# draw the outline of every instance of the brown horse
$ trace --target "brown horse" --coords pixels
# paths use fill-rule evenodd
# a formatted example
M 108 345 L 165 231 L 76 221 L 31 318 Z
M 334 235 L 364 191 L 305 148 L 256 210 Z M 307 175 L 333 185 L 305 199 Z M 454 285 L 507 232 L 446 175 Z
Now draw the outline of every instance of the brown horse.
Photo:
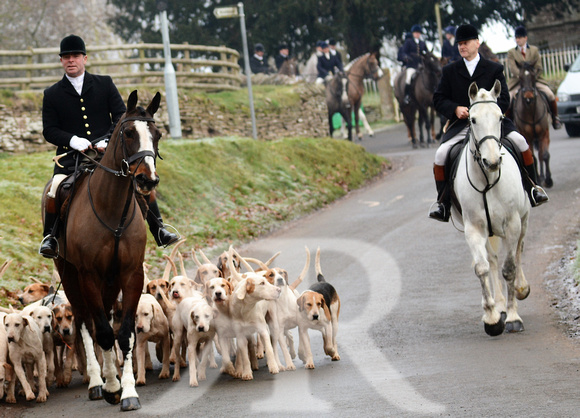
M 359 125 L 359 111 L 364 93 L 364 85 L 363 80 L 369 76 L 376 80 L 383 76 L 383 72 L 380 68 L 379 61 L 379 52 L 367 53 L 355 59 L 345 67 L 346 81 L 343 75 L 336 75 L 327 87 L 326 99 L 328 110 L 328 115 L 330 134 L 332 137 L 333 131 L 332 116 L 337 112 L 341 114 L 346 122 L 348 131 L 348 139 L 352 141 L 352 113 L 354 113 L 354 123 L 358 139 L 361 140 L 362 136 Z M 343 84 L 346 90 L 348 98 L 348 105 L 344 101 L 344 97 L 334 89 Z
M 408 132 L 408 136 L 412 143 L 414 148 L 418 147 L 415 129 L 415 116 L 418 111 L 419 136 L 420 146 L 424 148 L 425 144 L 422 126 L 425 125 L 426 136 L 428 145 L 434 142 L 434 120 L 435 114 L 432 103 L 434 92 L 441 76 L 442 68 L 439 59 L 429 52 L 422 55 L 422 64 L 416 71 L 411 92 L 411 101 L 407 104 L 404 103 L 405 91 L 406 69 L 395 76 L 394 84 L 395 96 L 397 98 Z
M 553 186 L 553 182 L 549 164 L 550 156 L 549 149 L 550 139 L 549 128 L 550 122 L 547 98 L 540 94 L 536 87 L 536 82 L 538 75 L 534 68 L 535 63 L 531 63 L 525 62 L 520 69 L 519 77 L 520 89 L 517 95 L 514 97 L 513 110 L 514 121 L 519 132 L 525 137 L 528 144 L 532 150 L 537 149 L 536 167 L 539 171 L 538 181 L 541 185 L 549 188 Z
M 280 67 L 279 71 L 278 69 L 278 74 L 282 74 L 287 76 L 290 77 L 294 77 L 299 74 L 298 73 L 297 71 L 298 67 L 296 58 L 292 57 L 293 58 L 286 59 Z
M 487 42 L 482 42 L 479 48 L 479 52 L 483 58 L 496 62 L 499 62 L 499 58 L 491 49 L 486 43 Z
M 101 161 L 74 185 L 74 195 L 63 208 L 66 213 L 66 228 L 60 230 L 59 247 L 61 251 L 55 262 L 66 294 L 72 306 L 79 338 L 86 352 L 87 372 L 89 379 L 89 398 L 93 400 L 105 398 L 109 403 L 121 403 L 121 410 L 133 410 L 141 407 L 135 387 L 132 362 L 135 337 L 135 315 L 144 280 L 143 264 L 146 242 L 146 229 L 142 208 L 136 196 L 150 194 L 160 181 L 155 167 L 159 139 L 161 135 L 155 124 L 153 117 L 160 104 L 160 93 L 156 94 L 146 110 L 137 105 L 137 90 L 130 94 L 127 104 L 127 111 L 117 124 Z M 116 337 L 124 357 L 124 367 L 120 382 L 117 377 L 114 349 L 115 335 L 110 324 L 112 306 L 121 294 L 122 298 L 121 326 Z M 103 351 L 103 381 L 100 367 L 95 355 L 93 337 Z

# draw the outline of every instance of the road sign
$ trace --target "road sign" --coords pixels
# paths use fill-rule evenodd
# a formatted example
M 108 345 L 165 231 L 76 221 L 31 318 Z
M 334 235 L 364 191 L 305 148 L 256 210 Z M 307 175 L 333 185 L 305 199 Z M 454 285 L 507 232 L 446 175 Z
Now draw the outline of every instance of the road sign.
M 214 8 L 213 12 L 214 16 L 218 19 L 225 18 L 239 17 L 238 11 L 238 7 L 236 6 L 231 6 L 227 7 L 222 7 Z

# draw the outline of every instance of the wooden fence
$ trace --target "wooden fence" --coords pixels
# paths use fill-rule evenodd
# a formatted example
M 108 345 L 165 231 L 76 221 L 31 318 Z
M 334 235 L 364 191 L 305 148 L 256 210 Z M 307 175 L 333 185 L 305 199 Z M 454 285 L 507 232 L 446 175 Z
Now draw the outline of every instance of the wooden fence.
M 564 66 L 572 64 L 576 58 L 580 53 L 580 47 L 575 46 L 566 48 L 554 50 L 541 50 L 540 54 L 542 62 L 543 72 L 544 78 L 551 79 L 563 78 L 565 71 Z M 510 73 L 507 63 L 507 54 L 504 53 L 499 55 L 500 62 L 504 65 L 506 80 L 514 76 L 514 75 Z
M 163 44 L 140 44 L 94 46 L 87 48 L 88 60 L 86 68 L 90 72 L 110 75 L 118 87 L 135 85 L 164 86 L 164 69 Z M 180 88 L 187 87 L 208 90 L 234 90 L 240 88 L 242 78 L 238 62 L 240 54 L 235 50 L 221 46 L 217 47 L 193 45 L 185 44 L 171 44 L 172 61 L 176 68 L 177 83 Z M 61 79 L 64 72 L 58 58 L 59 48 L 30 48 L 22 51 L 12 51 L 0 50 L 0 88 L 13 88 L 23 90 L 45 88 Z

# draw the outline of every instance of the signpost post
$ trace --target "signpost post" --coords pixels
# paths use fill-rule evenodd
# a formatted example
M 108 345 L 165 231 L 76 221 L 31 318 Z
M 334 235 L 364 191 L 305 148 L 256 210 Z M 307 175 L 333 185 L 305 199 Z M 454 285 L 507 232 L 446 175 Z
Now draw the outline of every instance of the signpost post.
M 169 36 L 168 24 L 166 8 L 167 6 L 166 1 L 158 0 L 157 7 L 160 12 L 162 38 L 164 49 L 165 66 L 164 67 L 164 76 L 166 92 L 166 97 L 169 120 L 171 138 L 176 139 L 180 139 L 182 136 L 178 97 L 177 92 L 177 87 L 175 70 L 171 61 L 171 54 Z
M 257 139 L 257 134 L 255 113 L 251 80 L 251 72 L 249 62 L 248 48 L 246 34 L 245 17 L 243 3 L 239 2 L 236 6 L 220 7 L 213 9 L 214 16 L 219 19 L 224 18 L 240 17 L 241 34 L 243 43 L 243 49 L 245 69 L 249 96 L 249 100 L 251 115 L 253 139 Z

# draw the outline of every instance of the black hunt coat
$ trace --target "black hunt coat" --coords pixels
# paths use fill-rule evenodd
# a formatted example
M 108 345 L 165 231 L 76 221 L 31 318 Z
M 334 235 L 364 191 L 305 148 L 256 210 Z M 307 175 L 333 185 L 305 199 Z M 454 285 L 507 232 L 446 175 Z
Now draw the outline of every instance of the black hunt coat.
M 43 135 L 47 141 L 57 146 L 57 156 L 73 149 L 69 145 L 71 138 L 75 135 L 85 138 L 92 142 L 101 137 L 108 134 L 119 119 L 126 112 L 126 107 L 119 93 L 110 76 L 102 76 L 90 74 L 86 71 L 81 95 L 79 95 L 65 75 L 61 80 L 44 91 L 42 115 L 43 119 Z M 58 161 L 66 168 L 55 166 L 53 174 L 70 174 L 74 169 L 74 152 Z
M 471 107 L 468 92 L 470 84 L 475 81 L 478 87 L 488 90 L 492 89 L 496 79 L 501 82 L 501 94 L 496 100 L 503 114 L 507 111 L 510 101 L 509 93 L 503 71 L 503 65 L 485 59 L 480 56 L 480 60 L 475 69 L 473 76 L 470 76 L 463 59 L 447 65 L 443 68 L 441 79 L 433 97 L 433 102 L 436 110 L 450 120 L 450 125 L 447 131 L 443 136 L 441 141 L 445 142 L 459 133 L 468 123 L 468 119 L 458 119 L 454 110 L 459 106 Z M 517 129 L 509 118 L 504 118 L 502 127 L 504 136 Z

